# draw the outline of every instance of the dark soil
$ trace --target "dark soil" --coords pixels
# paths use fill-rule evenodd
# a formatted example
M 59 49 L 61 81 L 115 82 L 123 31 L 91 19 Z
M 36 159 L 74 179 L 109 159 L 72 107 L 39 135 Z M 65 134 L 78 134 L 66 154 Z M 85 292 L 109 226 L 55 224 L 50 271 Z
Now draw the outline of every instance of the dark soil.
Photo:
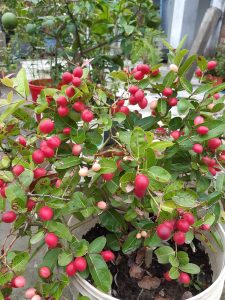
M 189 245 L 179 246 L 178 250 L 187 252 L 191 263 L 194 263 L 201 267 L 201 273 L 193 276 L 192 284 L 187 287 L 178 283 L 176 280 L 169 282 L 163 278 L 163 273 L 169 270 L 170 265 L 165 265 L 159 264 L 155 255 L 153 253 L 152 265 L 148 268 L 146 268 L 142 259 L 141 258 L 145 252 L 144 248 L 128 255 L 124 255 L 123 253 L 119 252 L 116 253 L 117 257 L 115 264 L 110 263 L 108 266 L 113 276 L 112 292 L 112 296 L 122 300 L 185 300 L 201 292 L 212 284 L 212 273 L 208 255 L 205 250 L 200 241 L 196 239 L 193 242 L 197 251 L 194 253 Z M 84 237 L 86 239 L 90 242 L 99 236 L 105 235 L 110 232 L 98 225 L 97 225 L 89 231 Z M 144 278 L 150 280 L 150 284 L 154 286 L 149 289 L 139 287 L 140 281 Z M 134 273 L 136 278 L 130 278 L 131 267 L 135 269 Z

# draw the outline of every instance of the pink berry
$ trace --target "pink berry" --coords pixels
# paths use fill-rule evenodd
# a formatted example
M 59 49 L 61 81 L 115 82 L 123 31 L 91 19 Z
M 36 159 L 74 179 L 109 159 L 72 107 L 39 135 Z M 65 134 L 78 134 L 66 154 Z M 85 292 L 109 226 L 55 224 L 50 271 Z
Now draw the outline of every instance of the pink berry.
M 78 77 L 74 77 L 72 81 L 72 83 L 75 87 L 79 87 L 81 84 L 81 79 Z
M 73 71 L 73 75 L 74 77 L 78 77 L 81 78 L 83 74 L 83 69 L 82 68 L 78 66 L 79 67 L 76 67 Z
M 45 158 L 44 153 L 39 149 L 37 150 L 35 150 L 32 154 L 32 159 L 36 164 L 40 164 L 43 163 L 43 162 Z
M 45 237 L 45 242 L 49 248 L 53 248 L 57 247 L 58 241 L 58 237 L 53 233 L 47 233 Z
M 54 149 L 59 147 L 61 143 L 61 139 L 57 136 L 53 136 L 46 141 L 48 147 L 52 148 Z
M 138 174 L 138 176 L 137 174 L 134 182 L 135 188 L 142 190 L 146 190 L 149 184 L 149 180 L 147 176 L 142 174 Z
M 214 176 L 216 176 L 217 171 L 216 170 L 214 167 L 208 167 L 208 171 Z
M 28 288 L 30 289 L 26 290 L 25 294 L 25 298 L 27 299 L 31 299 L 32 297 L 36 295 L 36 289 L 34 288 Z
M 201 124 L 205 122 L 204 118 L 202 116 L 199 116 L 195 117 L 194 121 L 194 125 L 196 125 L 196 126 Z
M 5 187 L 2 187 L 0 193 L 3 198 L 6 198 L 6 190 L 7 186 L 3 186 Z
M 139 89 L 134 95 L 135 100 L 138 102 L 142 101 L 143 97 L 144 99 L 144 94 L 143 90 Z
M 200 229 L 206 231 L 210 230 L 210 227 L 212 227 L 208 224 L 202 224 L 200 227 Z
M 25 147 L 27 142 L 26 143 L 26 139 L 22 136 L 19 136 L 17 141 L 18 141 L 19 144 Z
M 36 205 L 36 203 L 33 199 L 29 198 L 27 201 L 27 202 L 26 206 L 28 211 L 32 211 L 33 209 Z
M 192 150 L 196 153 L 201 154 L 203 151 L 203 146 L 200 144 L 194 144 L 192 148 Z
M 156 76 L 161 72 L 159 71 L 161 70 L 157 69 L 153 71 L 152 70 L 151 74 L 154 78 Z
M 141 109 L 145 109 L 147 107 L 148 103 L 147 99 L 144 97 L 138 104 Z
M 189 223 L 186 221 L 188 220 L 182 219 L 178 220 L 176 223 L 176 227 L 179 231 L 184 232 L 185 232 L 185 233 L 189 231 L 190 227 Z
M 128 115 L 130 111 L 128 107 L 126 106 L 122 106 L 119 108 L 119 112 L 124 113 L 126 115 Z
M 43 168 L 37 168 L 33 171 L 34 175 L 34 178 L 37 179 L 42 177 L 46 175 L 47 173 L 47 171 Z
M 75 94 L 75 89 L 71 86 L 67 87 L 67 89 L 65 91 L 66 96 L 70 98 L 72 98 Z
M 58 114 L 60 117 L 64 117 L 68 115 L 69 114 L 69 110 L 68 107 L 64 106 L 66 107 L 62 106 L 59 106 L 57 110 Z
M 41 300 L 42 299 L 41 296 L 37 295 L 35 295 L 30 299 L 33 300 Z
M 4 186 L 5 182 L 1 179 L 0 180 L 0 188 Z
M 158 101 L 156 100 L 152 100 L 150 103 L 150 109 L 153 110 L 157 108 Z
M 78 144 L 74 144 L 72 148 L 72 151 L 73 155 L 78 156 L 79 156 L 82 151 L 82 146 Z
M 54 129 L 54 122 L 52 120 L 48 119 L 45 119 L 41 121 L 39 125 L 39 128 L 42 133 L 47 134 L 53 131 Z
M 138 86 L 130 86 L 128 90 L 130 94 L 131 93 L 133 95 L 139 90 Z
M 202 77 L 203 73 L 202 72 L 198 67 L 195 72 L 196 77 Z
M 42 221 L 48 221 L 52 219 L 54 214 L 52 208 L 51 208 L 47 206 L 43 206 L 39 211 L 38 213 L 39 217 Z
M 102 174 L 102 178 L 106 181 L 111 181 L 114 176 L 114 173 L 108 173 L 106 174 Z
M 216 68 L 217 64 L 217 62 L 215 61 L 209 61 L 207 64 L 207 68 L 208 70 L 212 70 Z
M 7 223 L 11 223 L 15 221 L 17 217 L 16 213 L 13 211 L 6 211 L 8 212 L 4 212 L 2 215 L 2 222 Z
M 46 147 L 42 147 L 41 150 L 43 153 L 46 159 L 47 158 L 52 158 L 55 154 L 53 148 L 51 148 L 47 146 Z
M 215 95 L 213 96 L 215 100 L 221 99 L 220 98 L 220 94 L 219 93 L 215 93 L 217 94 L 213 94 Z
M 19 176 L 23 171 L 24 173 L 25 168 L 21 165 L 17 165 L 13 167 L 12 171 L 15 176 Z
M 208 141 L 208 146 L 211 150 L 215 150 L 219 147 L 220 147 L 222 143 L 220 139 L 218 138 L 213 138 Z
M 102 210 L 105 210 L 107 207 L 107 205 L 105 201 L 99 201 L 97 204 L 98 208 Z
M 84 122 L 89 123 L 94 119 L 94 115 L 90 110 L 86 109 L 83 111 L 82 110 L 81 117 L 81 118 Z
M 151 71 L 150 67 L 148 66 L 150 65 L 145 64 L 141 64 L 137 66 L 137 70 L 142 72 L 144 74 L 149 74 Z
M 85 108 L 85 104 L 83 102 L 79 101 L 76 102 L 72 105 L 74 106 L 72 106 L 74 110 L 78 112 L 82 112 Z
M 46 279 L 50 277 L 51 275 L 51 269 L 50 271 L 49 267 L 44 266 L 40 268 L 39 271 L 39 276 L 42 278 Z
M 167 272 L 163 274 L 164 278 L 168 281 L 171 282 L 169 281 L 173 281 L 172 280 L 169 274 L 169 271 L 167 271 Z
M 193 225 L 195 223 L 195 219 L 192 213 L 186 212 L 182 214 L 184 215 L 182 216 L 184 220 L 185 219 L 189 224 L 189 225 Z
M 145 195 L 146 190 L 141 190 L 135 187 L 134 189 L 134 193 L 136 197 L 141 198 L 143 198 Z
M 80 177 L 84 177 L 88 176 L 89 172 L 88 168 L 86 167 L 82 167 L 79 171 L 78 173 Z
M 172 96 L 173 92 L 174 91 L 170 88 L 164 88 L 162 92 L 162 93 L 165 97 L 169 97 Z
M 196 131 L 201 135 L 206 135 L 208 133 L 209 129 L 208 127 L 204 126 L 199 126 Z
M 129 103 L 132 105 L 136 105 L 138 102 L 135 97 L 136 96 L 131 95 L 129 98 Z
M 176 130 L 176 131 L 171 132 L 170 136 L 171 134 L 171 138 L 172 136 L 174 140 L 178 140 L 176 139 L 180 138 L 180 134 L 181 136 L 180 131 Z
M 63 129 L 63 134 L 68 135 L 70 135 L 71 132 L 71 128 L 67 127 Z
M 97 172 L 101 169 L 101 165 L 97 162 L 95 162 L 92 166 L 92 170 L 95 172 Z
M 68 72 L 64 72 L 66 73 L 63 73 L 62 78 L 63 82 L 67 83 L 67 84 L 71 82 L 73 78 L 72 74 Z
M 21 288 L 25 286 L 26 284 L 26 279 L 22 276 L 18 276 L 14 278 L 14 284 L 16 288 Z
M 164 240 L 168 240 L 171 234 L 171 228 L 162 223 L 163 224 L 158 225 L 156 232 L 160 239 Z
M 171 231 L 174 230 L 175 224 L 176 224 L 176 220 L 172 219 L 173 220 L 168 220 L 162 223 L 163 224 L 168 227 L 169 227 Z
M 102 256 L 105 262 L 113 261 L 115 260 L 115 256 L 113 252 L 109 250 L 105 250 L 101 252 L 101 256 Z
M 179 276 L 178 280 L 180 283 L 188 285 L 189 284 L 191 280 L 189 275 L 187 273 L 181 272 Z
M 185 242 L 185 233 L 180 231 L 178 231 L 174 233 L 173 238 L 174 242 L 178 245 L 183 245 Z
M 169 106 L 171 106 L 172 107 L 177 105 L 178 101 L 178 99 L 174 97 L 175 98 L 169 98 L 168 101 Z
M 60 188 L 61 184 L 62 184 L 62 180 L 61 179 L 57 179 L 55 184 L 56 188 Z
M 87 267 L 87 263 L 85 258 L 83 257 L 79 257 L 75 258 L 75 259 L 73 263 L 74 263 L 74 266 L 77 271 L 81 272 L 85 271 Z
M 125 100 L 123 99 L 119 100 L 116 102 L 117 107 L 118 106 L 124 106 Z
M 142 80 L 143 79 L 145 74 L 140 71 L 138 71 L 134 73 L 134 78 L 137 80 Z
M 67 106 L 68 102 L 66 98 L 67 97 L 61 96 L 60 96 L 56 99 L 56 103 L 60 106 L 64 107 Z
M 76 269 L 74 265 L 74 262 L 69 263 L 66 267 L 66 274 L 71 277 L 75 275 L 76 273 Z

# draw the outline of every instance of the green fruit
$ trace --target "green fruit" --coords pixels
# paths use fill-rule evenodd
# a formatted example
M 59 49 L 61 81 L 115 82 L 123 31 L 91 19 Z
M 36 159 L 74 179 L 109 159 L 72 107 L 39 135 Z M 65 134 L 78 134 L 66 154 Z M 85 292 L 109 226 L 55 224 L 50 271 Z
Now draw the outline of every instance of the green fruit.
M 17 25 L 18 21 L 16 15 L 12 13 L 8 12 L 4 14 L 3 15 L 1 19 L 2 23 L 5 28 L 9 30 L 14 29 Z
M 29 34 L 34 34 L 36 31 L 36 24 L 34 24 L 28 23 L 26 26 L 26 32 Z

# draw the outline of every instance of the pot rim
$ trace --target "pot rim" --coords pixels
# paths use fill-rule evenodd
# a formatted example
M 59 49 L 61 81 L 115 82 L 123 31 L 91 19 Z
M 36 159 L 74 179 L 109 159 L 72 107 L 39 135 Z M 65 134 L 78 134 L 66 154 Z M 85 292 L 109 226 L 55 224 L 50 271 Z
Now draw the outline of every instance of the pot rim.
M 46 85 L 42 85 L 45 83 L 43 82 L 50 83 L 52 82 L 52 79 L 50 78 L 44 78 L 42 79 L 38 79 L 30 80 L 29 82 L 29 86 L 32 88 L 44 88 L 42 89 L 46 88 Z
M 78 281 L 82 284 L 82 283 L 85 284 L 86 288 L 87 289 L 93 291 L 96 295 L 97 296 L 101 296 L 105 298 L 103 299 L 114 300 L 121 300 L 112 296 L 102 292 L 96 288 L 86 280 L 82 278 L 78 273 L 76 276 Z M 217 285 L 219 281 L 221 281 L 223 277 L 223 282 L 225 279 L 225 262 L 219 275 L 213 283 L 206 289 L 200 293 L 189 299 L 192 300 L 198 300 L 199 295 L 200 296 L 203 296 L 213 289 L 214 289 L 215 285 Z M 224 241 L 225 239 L 225 232 L 221 224 L 217 224 L 218 229 L 223 237 L 224 237 Z M 225 246 L 225 241 L 224 243 Z M 223 251 L 222 253 L 224 253 Z

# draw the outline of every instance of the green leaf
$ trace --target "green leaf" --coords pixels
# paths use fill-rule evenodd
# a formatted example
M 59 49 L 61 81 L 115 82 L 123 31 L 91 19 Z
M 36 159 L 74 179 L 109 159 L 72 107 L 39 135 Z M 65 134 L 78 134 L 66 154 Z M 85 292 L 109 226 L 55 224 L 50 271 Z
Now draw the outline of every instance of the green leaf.
M 107 243 L 107 248 L 108 246 L 111 250 L 115 251 L 119 251 L 120 249 L 120 244 L 118 239 L 115 234 L 108 234 L 106 235 Z
M 174 257 L 175 253 L 175 252 L 171 247 L 167 246 L 162 246 L 155 250 L 155 253 L 157 257 L 159 263 L 161 264 L 165 264 L 169 263 L 169 257 L 173 255 Z
M 86 296 L 78 295 L 78 296 L 77 300 L 90 300 L 90 298 Z
M 71 138 L 74 143 L 80 144 L 84 143 L 85 139 L 86 139 L 86 135 L 85 130 L 81 128 L 82 129 L 76 130 L 75 131 L 72 135 Z M 89 137 L 90 139 L 90 136 Z
M 220 192 L 225 191 L 225 174 L 223 173 L 219 173 L 216 178 L 216 190 Z
M 43 230 L 39 231 L 31 237 L 30 242 L 31 245 L 33 245 L 39 242 L 44 238 L 45 234 Z
M 29 255 L 27 252 L 21 252 L 17 254 L 14 258 L 12 262 L 12 270 L 17 273 L 17 272 L 20 273 L 24 272 L 26 269 L 27 265 L 29 261 L 30 256 Z
M 136 229 L 135 231 L 131 232 L 128 236 L 123 244 L 122 248 L 122 252 L 125 254 L 129 254 L 133 252 L 139 248 L 141 244 L 142 240 L 141 239 L 137 239 L 136 236 L 138 232 Z
M 192 65 L 196 59 L 196 55 L 191 55 L 193 56 L 188 57 L 186 61 L 183 63 L 179 69 L 178 74 L 180 77 L 186 73 Z
M 106 293 L 110 290 L 112 282 L 112 276 L 106 264 L 101 255 L 97 254 L 89 254 L 91 255 L 87 255 L 87 261 L 90 273 L 92 277 L 97 288 L 101 290 Z
M 113 117 L 113 121 L 120 123 L 122 123 L 125 119 L 126 121 L 126 115 L 123 113 L 117 112 L 119 113 L 116 113 Z
M 7 118 L 11 116 L 18 108 L 19 107 L 26 102 L 24 101 L 26 100 L 20 100 L 22 101 L 18 101 L 12 104 L 10 104 L 10 106 L 5 109 L 4 112 L 1 113 L 0 118 L 0 123 L 4 122 Z
M 206 71 L 207 67 L 207 61 L 205 57 L 203 56 L 198 56 L 197 60 L 197 64 L 200 69 L 202 72 Z
M 180 82 L 182 86 L 187 92 L 191 94 L 193 89 L 191 82 L 184 77 L 180 77 Z
M 93 130 L 91 131 L 86 133 L 87 140 L 88 138 L 92 144 L 96 145 L 100 145 L 102 142 L 103 136 L 95 130 Z
M 59 266 L 65 266 L 69 264 L 72 260 L 73 258 L 73 254 L 67 251 L 61 251 L 63 252 L 59 253 L 58 258 L 58 262 Z
M 171 72 L 168 72 L 165 76 L 163 80 L 163 86 L 166 87 L 171 87 L 171 86 L 173 83 L 176 77 L 176 75 L 173 71 L 169 71 Z
M 101 166 L 101 168 L 99 172 L 100 174 L 104 174 L 111 173 L 115 172 L 117 168 L 117 164 L 116 164 L 115 160 L 108 158 L 110 159 L 106 158 L 102 158 L 99 162 L 99 163 Z
M 169 263 L 174 267 L 178 267 L 179 265 L 179 261 L 177 257 L 173 255 L 172 254 L 169 258 Z
M 28 81 L 26 76 L 26 72 L 24 68 L 22 68 L 18 73 L 16 77 L 14 82 L 14 86 L 16 86 L 16 90 L 21 94 L 25 96 L 25 97 L 29 96 L 30 92 Z
M 208 95 L 213 95 L 225 89 L 225 83 L 221 83 L 223 84 L 217 85 L 217 86 L 210 89 L 208 91 L 205 95 L 205 99 Z
M 183 49 L 179 51 L 177 50 L 179 49 L 176 49 L 176 53 L 177 53 L 173 60 L 173 63 L 177 65 L 178 66 L 180 65 L 184 57 L 188 52 L 188 51 L 187 49 Z
M 182 121 L 183 122 L 181 118 L 179 117 L 174 117 L 176 118 L 172 118 L 169 123 L 169 128 L 174 131 L 175 130 L 180 129 L 182 125 Z
M 158 118 L 156 117 L 148 116 L 150 117 L 146 117 L 138 120 L 135 124 L 135 126 L 137 126 L 143 129 L 144 130 L 150 130 L 157 121 L 158 123 Z
M 145 137 L 146 136 L 144 131 L 142 128 L 138 127 L 136 127 L 132 132 L 130 143 L 131 150 L 133 155 L 138 159 L 142 157 L 144 157 L 145 153 L 145 148 L 146 150 L 147 145 Z
M 168 171 L 161 167 L 156 166 L 152 166 L 148 171 L 149 176 L 155 180 L 159 182 L 167 183 L 168 182 L 171 180 L 171 175 Z
M 15 275 L 11 272 L 7 272 L 7 273 L 0 272 L 0 285 L 2 286 L 7 283 L 11 281 L 14 276 Z
M 73 167 L 80 164 L 81 163 L 81 159 L 77 157 L 71 156 L 63 158 L 62 158 L 59 160 L 55 162 L 53 166 L 57 169 L 65 169 Z
M 157 103 L 157 110 L 160 115 L 165 116 L 167 112 L 167 103 L 165 99 L 159 99 Z
M 177 269 L 179 268 L 172 266 L 174 267 L 171 267 L 170 271 L 169 269 L 169 274 L 170 278 L 174 280 L 178 278 L 180 274 L 179 270 Z
M 102 236 L 103 237 L 99 237 L 95 239 L 95 240 L 90 243 L 89 248 L 89 253 L 100 253 L 104 248 L 106 244 L 106 238 Z
M 48 221 L 46 224 L 46 228 L 47 228 L 49 232 L 53 232 L 54 233 L 59 237 L 64 239 L 70 242 L 71 240 L 72 242 L 72 236 L 68 228 L 63 224 L 59 222 L 53 221 Z
M 126 228 L 127 227 L 123 217 L 116 211 L 112 209 L 107 210 L 107 211 L 100 215 L 100 218 L 102 226 L 107 227 L 105 228 L 112 232 L 118 232 L 122 230 L 125 230 Z
M 14 87 L 13 86 L 13 80 L 7 77 L 5 77 L 1 79 L 2 84 L 10 88 Z
M 157 247 L 161 245 L 162 241 L 158 236 L 156 232 L 154 234 L 149 237 L 146 238 L 144 242 L 144 245 L 150 247 Z
M 187 253 L 183 251 L 178 251 L 177 253 L 177 257 L 179 261 L 179 262 L 181 265 L 185 265 L 189 263 L 189 258 Z
M 173 202 L 174 200 L 176 204 L 183 207 L 189 207 L 191 208 L 196 206 L 197 204 L 196 199 L 197 201 L 197 194 L 193 191 L 189 189 L 190 190 L 182 191 L 178 191 L 174 197 L 173 195 Z
M 121 81 L 126 82 L 128 80 L 128 76 L 126 72 L 122 71 L 114 71 L 109 75 L 113 78 L 118 79 Z
M 180 264 L 179 269 L 184 272 L 191 274 L 198 274 L 200 271 L 200 269 L 198 265 L 191 263 L 187 263 L 189 264 L 181 265 Z
M 14 180 L 14 176 L 13 176 L 12 172 L 6 171 L 0 171 L 0 179 L 4 180 L 6 182 L 12 182 Z
M 89 244 L 88 241 L 87 241 L 83 239 L 79 240 L 79 241 L 75 238 L 73 237 L 72 241 L 71 246 L 74 252 L 74 254 L 76 257 L 80 257 L 86 255 L 86 254 L 88 251 Z
M 209 90 L 212 86 L 212 84 L 210 83 L 206 83 L 208 84 L 204 84 L 200 86 L 197 88 L 196 89 L 192 94 L 193 95 L 197 95 L 201 93 L 203 93 Z
M 128 184 L 133 184 L 134 181 L 136 176 L 133 172 L 126 172 L 125 174 L 121 176 L 120 181 L 120 185 L 121 189 L 125 192 L 127 192 L 127 188 Z
M 41 266 L 46 266 L 50 268 L 52 271 L 57 264 L 58 258 L 58 256 L 61 251 L 61 249 L 59 248 L 56 248 L 48 250 L 44 257 L 42 261 Z
M 174 143 L 169 141 L 162 141 L 158 142 L 155 142 L 150 145 L 150 146 L 153 150 L 164 151 L 165 149 L 174 145 Z
M 145 157 L 143 165 L 143 168 L 147 171 L 150 167 L 155 165 L 156 161 L 155 153 L 154 152 L 151 148 L 147 148 L 146 150 L 145 148 Z
M 27 196 L 24 189 L 22 188 L 18 182 L 14 182 L 9 184 L 6 190 L 6 194 L 7 198 L 11 203 L 15 201 L 21 208 L 26 208 Z
M 186 99 L 183 98 L 179 100 L 177 107 L 179 114 L 180 114 L 184 115 L 185 114 L 189 111 L 190 107 L 190 102 Z
M 21 186 L 28 187 L 29 187 L 33 180 L 34 176 L 33 171 L 29 170 L 27 170 L 25 169 L 19 176 L 18 178 L 20 182 L 23 185 Z

